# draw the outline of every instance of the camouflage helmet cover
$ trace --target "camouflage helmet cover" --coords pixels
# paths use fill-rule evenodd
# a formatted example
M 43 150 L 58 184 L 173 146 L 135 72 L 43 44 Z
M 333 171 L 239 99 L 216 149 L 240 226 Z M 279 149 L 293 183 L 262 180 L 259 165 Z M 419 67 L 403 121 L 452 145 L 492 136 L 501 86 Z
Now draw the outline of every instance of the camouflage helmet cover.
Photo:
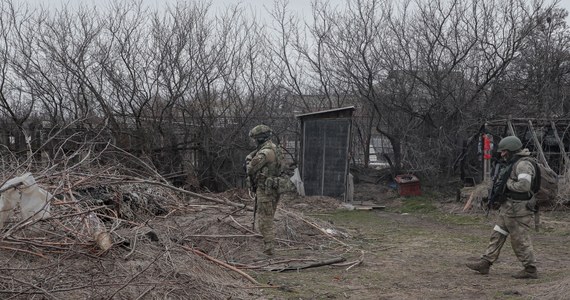
M 256 126 L 249 132 L 249 136 L 252 138 L 256 139 L 262 137 L 269 137 L 272 132 L 272 130 L 266 125 L 261 124 L 263 125 L 258 125 Z
M 500 140 L 498 147 L 498 151 L 500 151 L 507 150 L 512 152 L 520 150 L 522 147 L 522 143 L 518 137 L 514 136 L 508 136 Z

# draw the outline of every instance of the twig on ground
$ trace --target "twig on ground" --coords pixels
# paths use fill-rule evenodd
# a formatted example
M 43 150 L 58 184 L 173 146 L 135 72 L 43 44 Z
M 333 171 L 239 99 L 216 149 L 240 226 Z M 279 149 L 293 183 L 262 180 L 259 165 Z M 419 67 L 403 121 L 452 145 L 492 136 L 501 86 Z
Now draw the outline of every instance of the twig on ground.
M 242 229 L 252 234 L 254 234 L 258 236 L 261 236 L 258 234 L 254 231 L 248 228 L 236 221 L 233 217 L 234 216 L 230 216 L 230 219 L 235 223 Z
M 260 283 L 246 273 L 226 263 L 208 255 L 196 249 L 194 249 L 190 247 L 182 245 L 180 245 L 180 247 L 195 254 L 213 262 L 218 264 L 231 270 L 241 275 L 253 284 L 260 285 Z
M 138 237 L 138 227 L 135 231 L 133 240 L 133 244 L 131 250 L 128 254 L 124 256 L 124 259 L 126 259 L 133 254 L 136 248 L 136 244 Z
M 279 271 L 277 272 L 294 271 L 310 268 L 323 266 L 328 265 L 332 265 L 340 262 L 344 262 L 346 259 L 342 257 L 337 257 L 339 258 L 335 258 L 327 260 L 317 262 L 303 265 L 294 266 L 290 266 L 278 269 L 270 269 L 270 271 Z
M 29 286 L 40 291 L 46 296 L 53 299 L 59 299 L 53 295 L 49 292 L 41 287 L 38 286 L 32 283 L 18 279 L 12 276 L 13 277 L 8 277 L 0 276 L 0 279 L 3 279 L 8 281 L 12 280 Z
M 243 265 L 245 264 L 232 263 L 233 266 L 238 267 L 241 269 L 265 269 L 269 266 L 274 265 L 280 265 L 289 263 L 294 262 L 314 262 L 317 260 L 313 259 L 285 259 L 283 260 L 266 260 L 263 264 L 255 265 Z
M 362 260 L 360 260 L 355 262 L 347 268 L 346 267 L 346 271 L 348 271 L 354 267 L 360 265 L 362 262 Z
M 304 218 L 299 215 L 294 213 L 280 208 L 280 210 L 284 211 L 285 213 L 293 216 L 299 219 L 318 230 L 319 231 L 326 236 L 334 240 L 340 244 L 347 247 L 351 247 L 349 245 L 339 240 L 327 232 L 316 224 Z
M 250 235 L 244 234 L 245 235 L 233 234 L 235 235 L 230 234 L 224 235 L 202 235 L 196 234 L 198 235 L 186 235 L 186 237 L 193 237 L 212 238 L 227 238 L 244 237 L 248 238 L 253 237 L 258 237 L 261 235 L 255 234 Z
M 44 255 L 40 253 L 35 252 L 23 249 L 16 248 L 3 246 L 0 246 L 1 250 L 2 249 L 10 250 L 18 252 L 22 252 L 30 254 L 46 259 L 47 257 Z
M 163 252 L 156 256 L 151 263 L 150 263 L 142 270 L 136 274 L 132 277 L 126 282 L 118 289 L 110 295 L 107 299 L 110 300 L 120 291 L 126 287 L 139 276 L 147 270 L 161 257 L 167 252 L 165 251 L 163 251 Z
M 143 299 L 144 296 L 155 288 L 155 286 L 153 286 L 149 288 L 143 292 L 140 296 L 135 299 L 136 300 Z

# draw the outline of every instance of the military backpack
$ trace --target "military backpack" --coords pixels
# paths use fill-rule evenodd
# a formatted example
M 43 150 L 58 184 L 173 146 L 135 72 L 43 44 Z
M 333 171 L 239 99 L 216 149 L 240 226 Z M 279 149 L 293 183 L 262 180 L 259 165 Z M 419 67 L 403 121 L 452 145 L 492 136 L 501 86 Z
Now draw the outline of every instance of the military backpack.
M 531 189 L 535 196 L 537 200 L 538 205 L 541 206 L 550 205 L 554 203 L 558 194 L 558 174 L 548 167 L 541 163 L 535 158 L 531 157 L 522 157 L 519 161 L 525 160 L 531 162 L 533 165 L 536 173 L 531 184 Z

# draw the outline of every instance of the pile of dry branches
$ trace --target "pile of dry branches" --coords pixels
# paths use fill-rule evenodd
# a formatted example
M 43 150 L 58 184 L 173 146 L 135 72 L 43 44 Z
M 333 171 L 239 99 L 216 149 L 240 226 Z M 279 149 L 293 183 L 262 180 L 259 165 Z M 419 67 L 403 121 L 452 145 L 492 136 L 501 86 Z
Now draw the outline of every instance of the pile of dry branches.
M 193 193 L 171 185 L 142 160 L 135 160 L 141 169 L 133 170 L 120 163 L 104 166 L 95 164 L 95 160 L 84 159 L 74 164 L 64 163 L 51 165 L 33 173 L 38 185 L 55 196 L 51 200 L 51 217 L 38 221 L 22 220 L 17 213 L 5 226 L 0 236 L 0 297 L 13 299 L 54 298 L 109 299 L 113 298 L 136 299 L 144 297 L 182 299 L 198 298 L 217 299 L 259 297 L 259 288 L 268 286 L 256 280 L 251 272 L 298 270 L 309 267 L 342 263 L 338 266 L 353 266 L 360 261 L 344 263 L 343 255 L 353 249 L 344 240 L 349 236 L 340 230 L 295 211 L 295 205 L 300 205 L 302 201 L 284 200 L 276 217 L 278 244 L 277 252 L 300 253 L 298 257 L 270 260 L 261 258 L 261 237 L 252 227 L 252 200 L 245 190 L 234 190 L 215 195 Z M 336 199 L 318 198 L 302 200 L 303 205 L 309 204 L 313 209 L 335 209 L 339 203 Z M 4 180 L 25 171 L 21 169 L 5 174 Z

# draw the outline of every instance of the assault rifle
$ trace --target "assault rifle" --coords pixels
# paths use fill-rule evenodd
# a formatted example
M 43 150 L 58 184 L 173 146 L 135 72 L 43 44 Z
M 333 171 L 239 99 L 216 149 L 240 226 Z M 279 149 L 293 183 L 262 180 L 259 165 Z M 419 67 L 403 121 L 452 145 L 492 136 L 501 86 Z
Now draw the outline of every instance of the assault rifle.
M 494 171 L 492 175 L 492 186 L 490 190 L 488 199 L 486 216 L 488 217 L 490 211 L 494 206 L 495 202 L 499 202 L 501 203 L 505 200 L 504 197 L 507 182 L 513 167 L 516 161 L 510 162 L 505 165 L 498 162 L 496 163 Z
M 257 187 L 255 182 L 251 176 L 248 176 L 248 180 L 250 183 L 250 187 L 249 189 L 252 194 L 253 192 L 254 198 L 253 216 L 252 229 L 256 230 L 255 229 L 255 224 L 257 208 L 257 195 L 256 193 Z
M 246 158 L 246 160 L 244 164 L 244 170 L 246 174 L 246 178 L 248 189 L 250 193 L 253 193 L 254 203 L 253 212 L 253 216 L 252 229 L 256 230 L 255 229 L 255 224 L 257 208 L 257 195 L 256 193 L 257 187 L 255 179 L 251 176 L 247 174 L 247 167 L 252 158 L 257 150 L 249 154 Z

